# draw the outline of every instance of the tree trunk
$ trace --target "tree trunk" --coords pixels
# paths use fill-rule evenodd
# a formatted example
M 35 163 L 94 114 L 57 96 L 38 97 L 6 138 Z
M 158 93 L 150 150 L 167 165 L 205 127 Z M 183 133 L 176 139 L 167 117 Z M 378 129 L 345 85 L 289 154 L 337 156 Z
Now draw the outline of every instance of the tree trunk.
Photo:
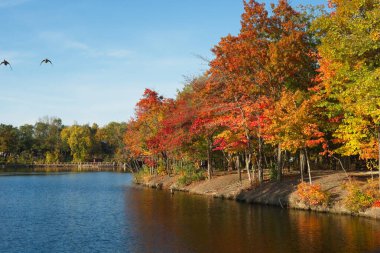
M 251 162 L 251 166 L 252 176 L 252 181 L 254 184 L 257 180 L 256 178 L 255 167 L 254 162 Z
M 169 159 L 166 153 L 166 152 L 162 151 L 164 152 L 161 152 L 163 162 L 164 160 L 165 166 L 165 170 L 168 175 L 170 175 L 170 172 Z
M 309 159 L 306 147 L 304 150 L 305 150 L 305 154 L 307 165 L 308 170 L 309 182 L 310 186 L 312 184 L 311 173 L 311 171 Z
M 234 167 L 232 154 L 227 154 L 226 158 L 227 160 L 227 169 L 229 172 L 233 170 Z
M 299 162 L 300 166 L 301 182 L 305 181 L 304 180 L 303 172 L 304 170 L 305 160 L 303 150 L 300 150 L 300 159 L 299 157 L 300 161 Z
M 282 162 L 281 152 L 282 154 L 281 149 L 281 143 L 278 144 L 277 157 L 277 181 L 281 181 L 282 177 L 282 165 L 281 160 Z
M 250 166 L 249 166 L 251 162 L 251 155 L 249 151 L 247 149 L 245 152 L 245 167 L 247 171 L 248 178 L 251 186 L 253 183 L 252 177 L 250 171 Z
M 239 156 L 236 156 L 236 167 L 238 171 L 239 179 L 240 183 L 242 180 L 241 172 L 240 163 Z
M 261 162 L 262 162 L 262 147 L 261 138 L 259 135 L 258 140 L 258 175 L 259 173 L 258 177 L 260 185 L 262 183 L 264 178 L 263 174 L 263 170 Z
M 211 173 L 212 175 L 211 166 L 211 149 L 209 143 L 207 146 L 207 176 L 208 180 L 210 180 L 212 176 Z

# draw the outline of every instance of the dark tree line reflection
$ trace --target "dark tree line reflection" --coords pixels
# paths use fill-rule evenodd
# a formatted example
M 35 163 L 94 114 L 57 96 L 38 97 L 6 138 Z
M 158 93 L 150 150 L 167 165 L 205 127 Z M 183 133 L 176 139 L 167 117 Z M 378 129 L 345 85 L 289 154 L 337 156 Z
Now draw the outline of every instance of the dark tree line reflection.
M 368 219 L 347 216 L 328 214 L 320 214 L 302 211 L 287 210 L 271 207 L 256 206 L 180 193 L 172 195 L 165 191 L 158 191 L 147 189 L 129 189 L 126 194 L 126 210 L 133 221 L 133 229 L 139 239 L 135 242 L 136 252 L 265 252 L 368 252 L 380 248 L 380 227 L 377 221 Z

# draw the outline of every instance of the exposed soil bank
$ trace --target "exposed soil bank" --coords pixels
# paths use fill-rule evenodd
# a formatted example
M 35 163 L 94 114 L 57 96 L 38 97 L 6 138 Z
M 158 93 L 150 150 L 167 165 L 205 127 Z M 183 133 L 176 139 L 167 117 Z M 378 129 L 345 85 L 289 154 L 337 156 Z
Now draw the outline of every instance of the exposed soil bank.
M 194 182 L 187 186 L 181 186 L 178 182 L 179 176 L 157 176 L 151 177 L 142 182 L 137 182 L 137 183 L 148 187 L 162 189 L 169 189 L 173 191 L 183 191 L 192 193 L 197 194 L 230 199 L 236 199 L 239 194 L 249 188 L 249 183 L 247 179 L 243 177 L 242 183 L 240 182 L 237 174 L 230 174 L 226 175 L 220 175 L 215 177 L 211 180 L 206 180 Z
M 280 206 L 284 208 L 290 208 L 332 213 L 353 215 L 357 215 L 376 219 L 380 219 L 380 208 L 370 208 L 363 212 L 356 214 L 352 213 L 344 207 L 343 200 L 347 193 L 342 185 L 348 180 L 346 174 L 330 171 L 320 171 L 312 173 L 313 182 L 321 185 L 323 190 L 330 194 L 331 201 L 329 207 L 321 207 L 311 208 L 301 203 L 296 193 L 296 186 L 300 181 L 298 176 L 288 176 L 281 182 L 266 182 L 259 186 L 255 187 L 250 186 L 247 178 L 244 175 L 241 183 L 237 174 L 227 174 L 216 176 L 210 181 L 206 180 L 198 182 L 194 182 L 187 186 L 181 186 L 177 183 L 180 176 L 154 176 L 149 178 L 145 178 L 143 182 L 135 182 L 138 184 L 148 187 L 162 189 L 167 189 L 173 191 L 185 191 L 191 193 L 235 200 L 248 203 L 271 205 Z M 353 177 L 368 177 L 368 173 L 349 173 Z

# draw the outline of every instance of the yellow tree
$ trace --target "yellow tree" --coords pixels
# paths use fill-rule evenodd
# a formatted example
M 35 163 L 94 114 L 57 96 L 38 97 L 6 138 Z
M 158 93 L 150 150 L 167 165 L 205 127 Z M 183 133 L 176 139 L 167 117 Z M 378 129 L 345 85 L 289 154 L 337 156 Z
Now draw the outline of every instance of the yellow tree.
M 339 116 L 342 120 L 335 132 L 335 136 L 341 142 L 342 146 L 336 150 L 340 154 L 348 156 L 357 155 L 362 159 L 377 159 L 379 168 L 379 189 L 380 186 L 380 68 L 380 0 L 330 0 L 332 11 L 316 20 L 312 27 L 321 37 L 321 44 L 318 49 L 321 57 L 320 66 L 321 92 L 325 98 L 324 104 L 328 110 L 331 117 Z
M 87 125 L 82 126 L 76 125 L 72 125 L 74 126 L 64 128 L 61 133 L 61 137 L 64 143 L 65 143 L 69 146 L 71 154 L 73 157 L 73 161 L 78 162 L 82 162 L 90 159 L 92 154 L 92 150 L 94 146 L 95 141 L 94 136 L 91 131 L 91 128 Z
M 281 149 L 290 151 L 291 153 L 295 153 L 300 150 L 301 156 L 305 155 L 310 185 L 311 183 L 311 171 L 308 153 L 307 149 L 319 145 L 324 142 L 324 135 L 318 128 L 317 112 L 315 107 L 316 97 L 306 98 L 302 92 L 298 91 L 294 93 L 287 91 L 282 91 L 281 98 L 265 111 L 265 115 L 269 122 L 265 132 L 265 138 L 268 143 L 277 144 L 281 143 Z M 303 181 L 302 167 L 301 169 L 301 177 Z

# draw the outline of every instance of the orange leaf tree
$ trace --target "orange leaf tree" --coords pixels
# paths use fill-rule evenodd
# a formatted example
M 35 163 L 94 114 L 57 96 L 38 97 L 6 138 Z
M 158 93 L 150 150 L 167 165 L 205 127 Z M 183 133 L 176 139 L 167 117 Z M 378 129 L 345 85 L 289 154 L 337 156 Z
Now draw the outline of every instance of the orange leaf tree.
M 159 133 L 162 127 L 162 122 L 171 100 L 165 99 L 156 92 L 149 89 L 145 89 L 143 97 L 136 105 L 135 119 L 134 117 L 128 122 L 124 140 L 126 147 L 130 152 L 134 159 L 143 157 L 150 158 L 145 161 L 149 161 L 149 165 L 154 165 L 153 161 L 160 156 L 166 157 L 166 150 L 164 150 L 159 138 Z
M 265 136 L 267 142 L 275 144 L 281 143 L 281 147 L 283 150 L 287 150 L 293 153 L 299 151 L 306 156 L 306 160 L 308 168 L 309 180 L 311 185 L 311 179 L 310 164 L 308 156 L 307 149 L 325 143 L 324 133 L 319 130 L 318 123 L 318 111 L 315 105 L 315 97 L 307 98 L 305 96 L 302 92 L 298 91 L 294 93 L 287 91 L 283 91 L 280 99 L 264 112 L 270 123 L 266 129 Z M 303 180 L 302 169 L 301 169 L 301 176 Z
M 247 172 L 250 179 L 249 166 L 252 161 L 251 157 L 255 153 L 260 183 L 263 179 L 262 166 L 263 130 L 266 126 L 263 122 L 264 101 L 275 101 L 279 99 L 284 88 L 291 89 L 301 89 L 305 90 L 314 74 L 315 60 L 312 44 L 306 30 L 306 26 L 303 16 L 297 12 L 284 0 L 280 0 L 278 5 L 272 5 L 272 16 L 268 14 L 264 4 L 260 4 L 253 0 L 243 2 L 245 11 L 242 16 L 240 33 L 236 36 L 229 35 L 221 40 L 214 48 L 215 59 L 211 61 L 209 73 L 210 77 L 207 89 L 208 95 L 219 99 L 218 104 L 231 110 L 225 110 L 231 120 L 229 125 L 231 129 L 239 125 L 239 130 L 246 146 L 244 153 Z

